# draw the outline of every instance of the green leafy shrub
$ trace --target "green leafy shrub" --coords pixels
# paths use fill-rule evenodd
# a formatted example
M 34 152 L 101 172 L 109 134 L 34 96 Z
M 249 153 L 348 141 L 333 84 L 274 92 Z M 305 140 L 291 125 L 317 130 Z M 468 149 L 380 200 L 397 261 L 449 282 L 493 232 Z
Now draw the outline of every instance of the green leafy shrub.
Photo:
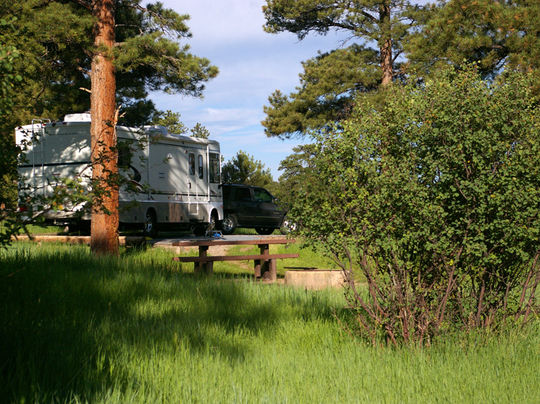
M 535 309 L 535 291 L 539 280 L 540 122 L 537 101 L 531 96 L 529 77 L 510 73 L 493 84 L 482 80 L 471 66 L 463 71 L 443 70 L 429 81 L 386 89 L 383 102 L 367 98 L 359 99 L 353 115 L 342 127 L 318 135 L 317 150 L 310 158 L 311 174 L 318 181 L 307 181 L 297 195 L 290 214 L 300 226 L 301 233 L 310 240 L 324 243 L 327 251 L 348 275 L 350 288 L 347 296 L 357 313 L 359 330 L 376 342 L 381 336 L 394 343 L 429 343 L 434 336 L 459 328 L 496 327 L 509 318 L 527 320 Z M 367 294 L 356 289 L 351 269 L 356 262 L 360 267 L 368 283 Z

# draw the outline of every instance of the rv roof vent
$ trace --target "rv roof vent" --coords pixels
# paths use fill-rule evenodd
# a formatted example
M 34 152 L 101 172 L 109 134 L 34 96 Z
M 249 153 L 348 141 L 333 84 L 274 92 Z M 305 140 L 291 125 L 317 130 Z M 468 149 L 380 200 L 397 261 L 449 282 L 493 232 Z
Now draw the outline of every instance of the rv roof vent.
M 76 113 L 72 114 L 69 114 L 64 116 L 64 122 L 89 122 L 91 121 L 91 117 L 90 113 Z

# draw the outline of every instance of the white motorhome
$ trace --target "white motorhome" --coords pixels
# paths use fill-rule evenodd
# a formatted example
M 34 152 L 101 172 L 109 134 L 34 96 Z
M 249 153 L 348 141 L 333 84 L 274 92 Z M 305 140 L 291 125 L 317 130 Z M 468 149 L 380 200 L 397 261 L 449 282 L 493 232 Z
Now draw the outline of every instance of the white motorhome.
M 168 133 L 165 127 L 148 126 L 141 129 L 117 126 L 120 174 L 129 179 L 130 187 L 121 186 L 119 198 L 120 224 L 143 224 L 146 233 L 154 235 L 158 224 L 182 224 L 190 226 L 198 233 L 202 233 L 210 223 L 214 224 L 223 219 L 223 204 L 220 183 L 220 147 L 218 141 L 189 137 Z M 35 195 L 50 195 L 60 179 L 80 177 L 87 180 L 91 177 L 90 154 L 90 114 L 72 114 L 66 116 L 62 122 L 46 123 L 38 122 L 15 129 L 17 145 L 25 145 L 24 160 L 19 166 L 19 173 L 23 179 L 23 184 Z M 67 224 L 82 220 L 90 220 L 90 212 L 76 214 L 84 206 L 74 206 L 69 209 L 65 208 L 47 211 L 44 216 L 50 221 Z

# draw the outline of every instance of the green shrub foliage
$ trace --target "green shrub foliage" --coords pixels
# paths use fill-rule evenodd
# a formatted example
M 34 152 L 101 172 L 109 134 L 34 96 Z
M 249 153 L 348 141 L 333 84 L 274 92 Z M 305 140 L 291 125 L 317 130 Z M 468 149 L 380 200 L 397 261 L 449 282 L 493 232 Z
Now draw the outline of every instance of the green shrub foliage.
M 438 72 L 433 79 L 424 82 L 388 88 L 382 103 L 366 97 L 359 99 L 353 116 L 340 127 L 317 136 L 316 152 L 310 155 L 311 178 L 298 192 L 290 214 L 299 225 L 299 230 L 308 240 L 321 242 L 349 277 L 348 297 L 357 314 L 358 329 L 374 341 L 384 338 L 393 343 L 429 343 L 434 336 L 457 329 L 493 328 L 510 319 L 525 321 L 535 312 L 535 289 L 539 281 L 540 125 L 538 101 L 531 96 L 529 77 L 508 73 L 493 83 L 482 81 L 473 66 L 460 71 L 449 68 Z M 359 268 L 367 281 L 367 293 L 356 286 L 354 268 Z

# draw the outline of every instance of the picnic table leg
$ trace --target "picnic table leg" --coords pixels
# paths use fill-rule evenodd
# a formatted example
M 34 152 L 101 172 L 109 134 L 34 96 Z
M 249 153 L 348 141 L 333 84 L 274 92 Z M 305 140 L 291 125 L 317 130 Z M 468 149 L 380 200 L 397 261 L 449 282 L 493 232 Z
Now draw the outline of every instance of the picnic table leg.
M 276 261 L 275 259 L 264 259 L 259 261 L 260 271 L 258 276 L 263 278 L 265 280 L 275 282 L 277 278 Z M 260 252 L 261 255 L 269 255 L 269 244 L 259 244 Z M 255 272 L 256 272 L 255 276 L 257 276 L 257 262 L 256 264 Z
M 213 262 L 195 262 L 194 265 L 194 272 L 197 273 L 212 274 L 213 272 Z M 208 252 L 209 246 L 199 246 L 199 257 L 206 257 L 208 256 Z
M 277 278 L 276 259 L 270 259 L 270 260 L 265 262 L 265 263 L 268 268 L 268 270 L 264 272 L 262 276 L 263 280 L 274 282 L 278 279 Z

